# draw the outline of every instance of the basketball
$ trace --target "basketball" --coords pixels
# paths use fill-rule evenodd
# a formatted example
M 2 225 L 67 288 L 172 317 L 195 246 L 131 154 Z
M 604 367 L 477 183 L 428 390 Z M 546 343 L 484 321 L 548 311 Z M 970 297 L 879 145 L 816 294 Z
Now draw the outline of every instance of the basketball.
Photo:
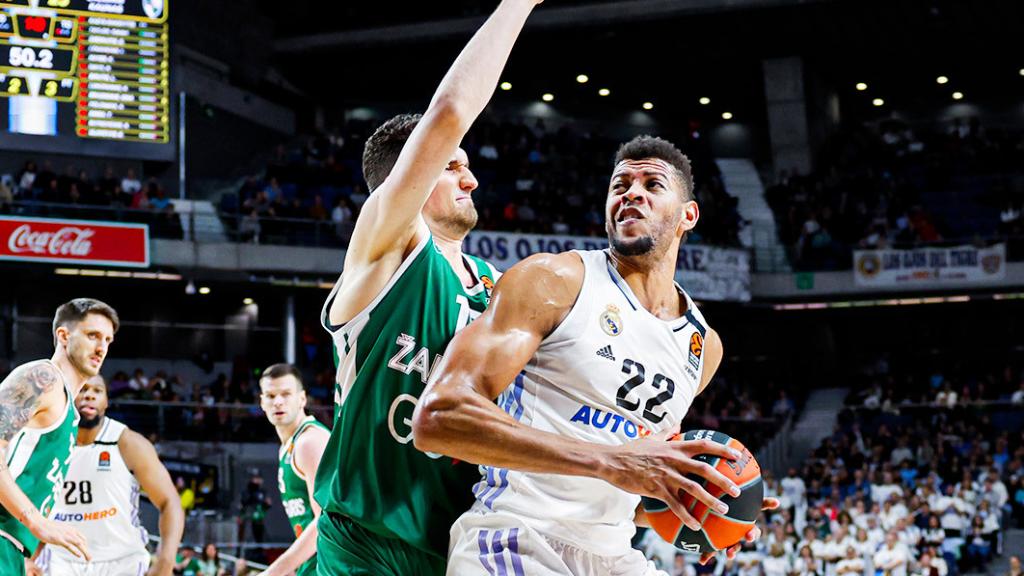
M 742 541 L 747 532 L 752 528 L 761 510 L 764 490 L 760 467 L 750 451 L 739 441 L 721 432 L 706 430 L 691 430 L 682 435 L 683 441 L 707 439 L 738 450 L 743 455 L 739 461 L 732 461 L 709 455 L 699 455 L 695 459 L 708 463 L 739 486 L 741 494 L 734 498 L 725 493 L 720 487 L 694 475 L 687 476 L 702 484 L 709 493 L 730 507 L 725 515 L 718 514 L 689 494 L 684 494 L 682 500 L 691 514 L 701 522 L 701 530 L 692 531 L 675 515 L 667 504 L 656 499 L 643 497 L 642 504 L 652 528 L 664 539 L 684 551 L 701 554 L 725 549 Z M 677 434 L 672 440 L 681 438 Z

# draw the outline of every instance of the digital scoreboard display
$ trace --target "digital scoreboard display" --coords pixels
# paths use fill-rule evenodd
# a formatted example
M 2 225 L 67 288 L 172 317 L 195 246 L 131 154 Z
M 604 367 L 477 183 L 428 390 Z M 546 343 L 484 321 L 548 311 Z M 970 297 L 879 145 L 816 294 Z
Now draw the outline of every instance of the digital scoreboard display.
M 173 156 L 173 101 L 170 91 L 168 19 L 168 0 L 0 0 L 0 149 L 19 149 L 170 160 Z

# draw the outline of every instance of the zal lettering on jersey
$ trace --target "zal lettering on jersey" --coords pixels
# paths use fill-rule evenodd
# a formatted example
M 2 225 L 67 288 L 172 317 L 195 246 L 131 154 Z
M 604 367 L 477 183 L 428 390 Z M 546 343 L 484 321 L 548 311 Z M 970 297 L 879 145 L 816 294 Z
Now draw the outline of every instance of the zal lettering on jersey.
M 73 522 L 94 521 L 106 519 L 117 515 L 117 507 L 108 508 L 110 509 L 84 513 L 58 512 L 53 515 L 52 519 L 56 521 L 67 522 Z
M 619 434 L 631 439 L 647 437 L 652 432 L 642 425 L 635 424 L 622 416 L 583 404 L 570 419 L 570 422 L 575 422 L 585 426 L 601 430 L 608 428 L 610 432 Z
M 443 354 L 434 354 L 433 362 L 430 362 L 431 353 L 425 345 L 418 348 L 416 338 L 403 333 L 395 341 L 399 349 L 389 360 L 387 367 L 409 376 L 413 372 L 418 372 L 424 387 L 443 358 Z M 388 415 L 388 426 L 393 439 L 402 444 L 408 444 L 413 438 L 411 417 L 419 398 L 408 394 L 400 394 L 391 404 Z M 462 309 L 468 313 L 464 324 L 461 313 L 459 325 L 460 329 L 479 316 L 479 312 L 470 310 L 467 306 Z M 433 459 L 442 458 L 441 454 L 426 452 L 425 454 Z

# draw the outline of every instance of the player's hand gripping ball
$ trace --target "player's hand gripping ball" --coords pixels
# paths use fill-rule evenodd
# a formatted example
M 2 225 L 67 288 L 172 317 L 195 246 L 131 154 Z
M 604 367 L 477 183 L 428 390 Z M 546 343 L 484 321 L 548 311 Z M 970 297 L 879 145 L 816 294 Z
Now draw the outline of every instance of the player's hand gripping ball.
M 706 430 L 695 430 L 684 433 L 680 439 L 687 441 L 705 439 L 725 445 L 740 452 L 741 459 L 734 461 L 711 455 L 698 455 L 695 459 L 707 463 L 734 482 L 742 490 L 738 497 L 731 497 L 719 487 L 693 474 L 687 477 L 699 483 L 712 495 L 728 505 L 729 511 L 723 515 L 711 509 L 688 493 L 683 494 L 682 501 L 689 512 L 702 524 L 699 531 L 691 530 L 674 514 L 667 504 L 659 500 L 647 497 L 642 497 L 642 506 L 653 529 L 664 539 L 683 551 L 701 554 L 726 549 L 742 541 L 753 526 L 761 510 L 764 490 L 759 464 L 741 442 L 721 432 Z M 681 436 L 677 435 L 669 440 L 678 440 Z

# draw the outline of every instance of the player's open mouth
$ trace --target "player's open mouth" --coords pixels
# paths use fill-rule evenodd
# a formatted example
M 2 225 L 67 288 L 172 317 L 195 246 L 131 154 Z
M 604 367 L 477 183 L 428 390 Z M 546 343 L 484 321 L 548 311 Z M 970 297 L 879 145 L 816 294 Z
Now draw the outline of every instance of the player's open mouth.
M 616 220 L 616 224 L 627 225 L 633 223 L 645 218 L 644 214 L 638 209 L 634 207 L 626 207 L 619 211 Z
M 91 415 L 95 415 L 97 411 L 94 407 L 90 406 L 83 406 L 79 408 L 79 412 L 82 414 Z

